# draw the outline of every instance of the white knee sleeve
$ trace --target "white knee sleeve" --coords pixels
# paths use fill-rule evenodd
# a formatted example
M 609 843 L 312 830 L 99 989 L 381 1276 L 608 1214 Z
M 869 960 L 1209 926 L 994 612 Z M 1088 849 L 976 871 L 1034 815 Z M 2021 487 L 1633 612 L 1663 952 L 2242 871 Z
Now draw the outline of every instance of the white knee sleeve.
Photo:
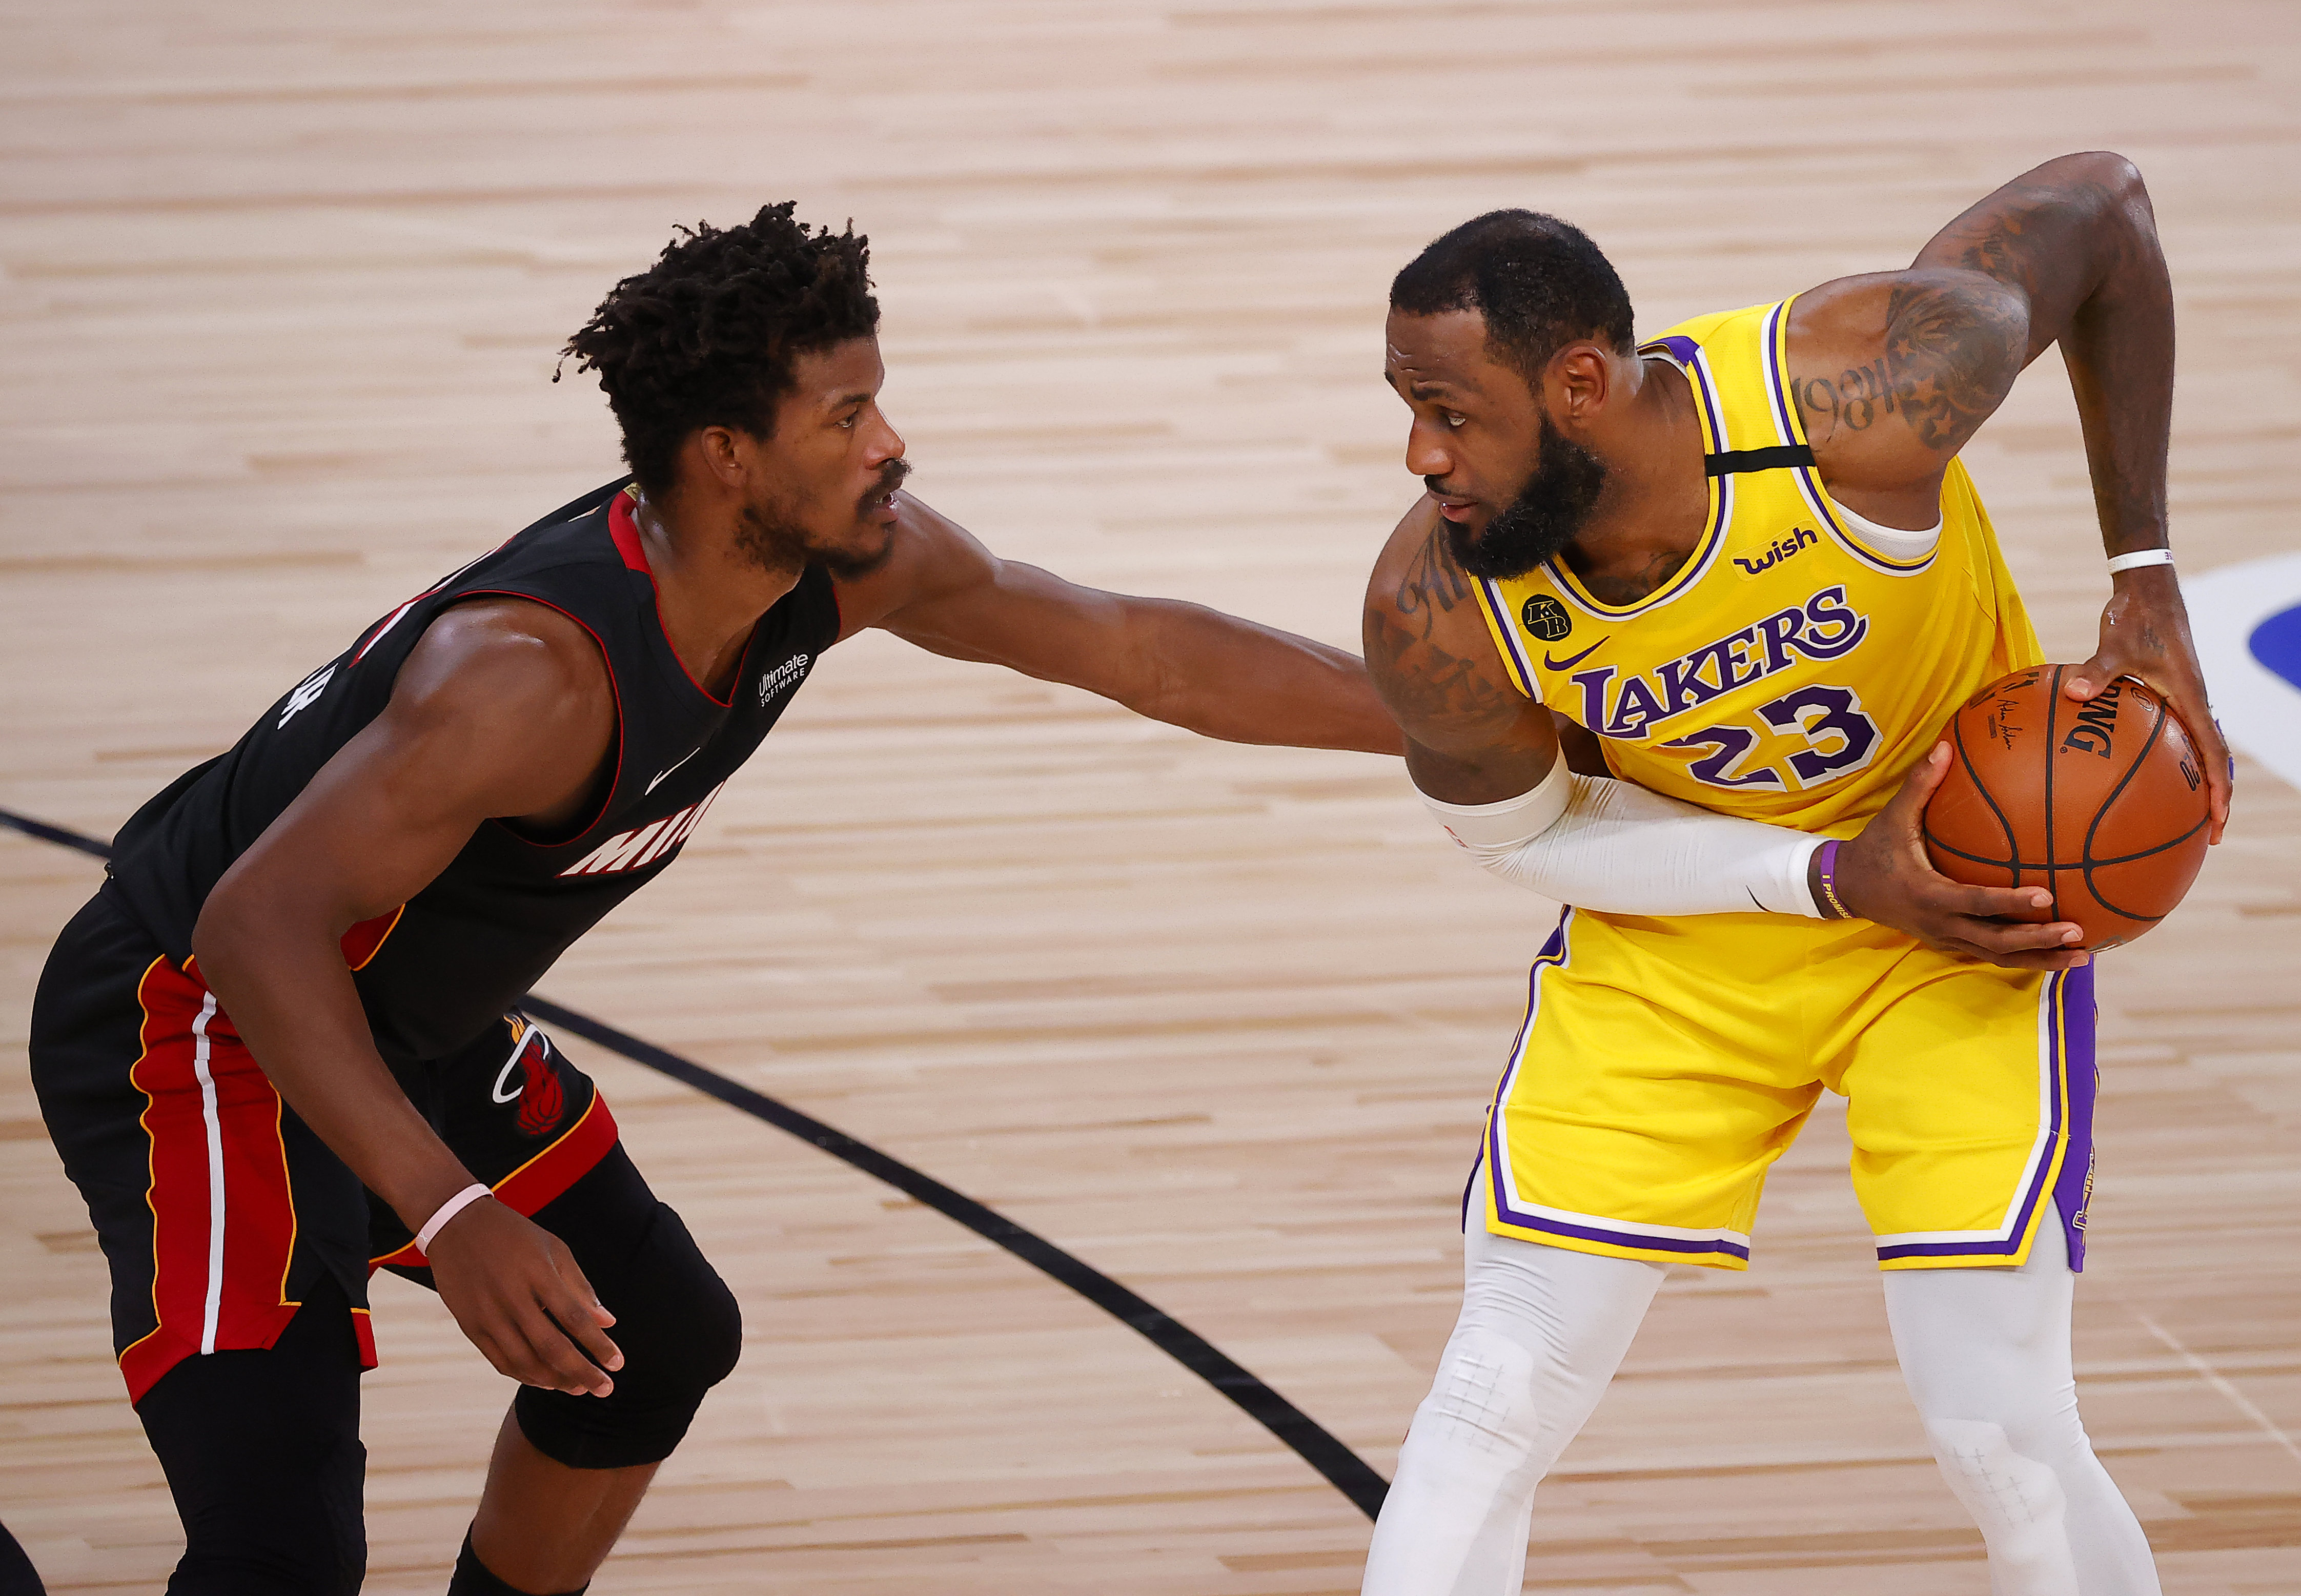
M 2069 1343 L 2074 1280 L 2067 1266 L 2065 1235 L 2056 1215 L 2046 1214 L 2029 1261 L 2020 1267 L 1892 1271 L 1884 1275 L 1888 1316 L 1905 1378 L 1946 1482 L 1985 1535 L 1996 1596 L 2159 1596 L 2146 1536 L 2093 1451 L 2078 1415 Z
M 1491 1235 L 1482 1225 L 1483 1191 L 1475 1192 L 1467 1241 L 1464 1307 L 1429 1394 L 1417 1410 L 1370 1548 L 1363 1588 L 1368 1596 L 1517 1596 L 1522 1583 L 1534 1488 L 1595 1407 L 1666 1272 L 1661 1266 L 1577 1252 Z
M 2015 1451 L 2003 1426 L 1984 1420 L 1929 1419 L 1925 1427 L 1945 1481 L 1983 1533 L 1996 1583 L 2009 1596 L 2081 1596 L 2067 1523 L 2067 1499 L 2054 1467 Z

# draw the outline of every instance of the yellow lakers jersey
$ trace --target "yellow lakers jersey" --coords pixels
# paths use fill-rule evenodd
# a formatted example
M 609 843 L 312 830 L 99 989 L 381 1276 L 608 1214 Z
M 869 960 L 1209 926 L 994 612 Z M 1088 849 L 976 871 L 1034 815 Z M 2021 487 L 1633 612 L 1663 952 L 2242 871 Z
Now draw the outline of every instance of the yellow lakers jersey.
M 1684 372 L 1701 417 L 1709 475 L 1709 516 L 1701 543 L 1670 580 L 1643 600 L 1616 606 L 1594 598 L 1560 557 L 1521 577 L 1477 584 L 1486 621 L 1516 686 L 1597 734 L 1616 774 L 1712 810 L 1846 837 L 1882 806 L 1964 699 L 2000 674 L 2041 661 L 2039 648 L 1968 473 L 1954 459 L 1943 484 L 1940 538 L 1929 553 L 1900 559 L 1864 540 L 1824 490 L 1787 382 L 1786 301 L 1693 319 L 1640 348 Z

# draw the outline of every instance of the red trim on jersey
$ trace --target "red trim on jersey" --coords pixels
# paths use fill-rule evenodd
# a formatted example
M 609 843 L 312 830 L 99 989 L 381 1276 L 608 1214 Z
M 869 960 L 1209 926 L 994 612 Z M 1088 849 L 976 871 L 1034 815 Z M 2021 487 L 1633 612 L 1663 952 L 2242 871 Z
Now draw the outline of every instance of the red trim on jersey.
M 628 567 L 648 574 L 654 597 L 658 628 L 670 652 L 694 689 L 719 707 L 731 707 L 733 701 L 732 684 L 729 698 L 723 699 L 711 693 L 694 674 L 672 642 L 662 619 L 659 587 L 646 559 L 640 534 L 632 513 L 632 498 L 628 490 L 617 494 L 611 502 L 609 515 L 611 534 Z M 749 654 L 747 642 L 745 658 Z
M 403 904 L 388 914 L 356 924 L 347 930 L 340 940 L 340 946 L 348 970 L 356 973 L 365 968 L 380 950 L 403 916 L 406 906 Z
M 297 1227 L 281 1127 L 283 1104 L 203 982 L 162 958 L 148 966 L 138 986 L 142 1051 L 129 1077 L 147 1101 L 138 1121 L 147 1139 L 147 1204 L 153 1216 L 152 1299 L 155 1328 L 120 1354 L 121 1370 L 133 1402 L 184 1358 L 213 1351 L 270 1348 L 300 1306 L 284 1295 Z
M 593 830 L 606 815 L 620 782 L 625 748 L 624 717 L 620 698 L 620 689 L 611 656 L 601 636 L 582 619 L 552 601 L 527 593 L 506 589 L 477 589 L 458 597 L 457 602 L 474 597 L 506 597 L 522 599 L 556 611 L 579 625 L 592 638 L 608 675 L 616 723 L 616 764 L 615 775 L 607 784 L 598 807 L 567 840 L 559 841 L 539 841 L 505 826 L 510 835 L 527 845 L 541 848 L 557 848 L 570 846 Z M 502 820 L 490 819 L 488 823 L 504 826 Z
M 555 1141 L 492 1186 L 495 1199 L 530 1218 L 596 1166 L 616 1144 L 620 1132 L 601 1093 L 595 1087 L 591 1100 L 577 1121 Z M 370 1259 L 371 1271 L 386 1266 L 426 1267 L 429 1260 L 412 1240 L 398 1249 Z
M 626 488 L 612 497 L 609 508 L 609 526 L 612 539 L 628 569 L 646 574 L 653 581 L 651 567 L 646 557 L 641 536 L 630 508 L 633 500 L 631 489 Z

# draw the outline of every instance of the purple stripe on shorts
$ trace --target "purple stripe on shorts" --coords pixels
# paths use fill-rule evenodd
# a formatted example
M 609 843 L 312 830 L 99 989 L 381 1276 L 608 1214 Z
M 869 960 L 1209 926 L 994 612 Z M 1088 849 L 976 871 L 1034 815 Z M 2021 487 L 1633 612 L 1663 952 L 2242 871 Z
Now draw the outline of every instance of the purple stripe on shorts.
M 2082 1266 L 2082 1223 L 2069 1224 L 2083 1208 L 2070 1200 L 2073 1167 L 2089 1168 L 2092 1155 L 2091 1116 L 2094 1091 L 2094 1003 L 2091 965 L 2054 974 L 2046 999 L 2047 1049 L 2054 1080 L 2048 1098 L 2051 1135 L 2068 1138 L 2053 1191 L 2069 1235 L 2071 1270 Z M 1879 1260 L 1922 1257 L 2011 1257 L 2019 1252 L 2054 1162 L 2050 1149 L 2035 1173 L 2019 1207 L 2010 1234 L 2002 1240 L 1901 1244 L 1877 1249 Z M 2086 1174 L 2075 1177 L 2079 1189 L 2088 1184 Z M 2071 1107 L 2065 1123 L 2063 1104 L 2065 1094 Z
M 2064 1067 L 2070 1104 L 2067 1146 L 2053 1196 L 2067 1233 L 2069 1263 L 2072 1272 L 2082 1272 L 2087 1211 L 2092 1190 L 2095 1152 L 2093 1124 L 2098 1074 L 2096 1044 L 2096 1002 L 2091 963 L 2067 973 L 2061 995 L 2063 1030 Z
M 1510 1206 L 1501 1181 L 1503 1094 L 1517 1070 L 1526 1065 L 1525 1050 L 1538 1007 L 1538 980 L 1544 968 L 1566 963 L 1568 930 L 1573 912 L 1570 907 L 1562 911 L 1559 924 L 1536 957 L 1529 974 L 1528 1009 L 1490 1113 L 1485 1153 L 1495 1210 L 1503 1222 L 1515 1227 L 1634 1249 L 1679 1253 L 1724 1253 L 1747 1260 L 1749 1248 L 1728 1241 L 1656 1237 L 1631 1232 L 1576 1224 L 1519 1212 Z M 1468 1201 L 1475 1184 L 1476 1166 L 1464 1194 L 1464 1225 L 1468 1224 Z

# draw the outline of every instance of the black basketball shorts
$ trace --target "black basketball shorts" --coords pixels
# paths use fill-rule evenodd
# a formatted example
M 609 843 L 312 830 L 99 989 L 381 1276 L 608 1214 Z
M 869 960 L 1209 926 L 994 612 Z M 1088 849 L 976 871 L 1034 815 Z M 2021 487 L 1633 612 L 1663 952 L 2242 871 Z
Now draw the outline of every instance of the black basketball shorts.
M 407 1230 L 281 1101 L 189 961 L 180 967 L 162 952 L 107 884 L 69 923 L 51 954 L 37 991 L 30 1033 L 30 1066 L 44 1116 L 68 1174 L 82 1191 L 111 1269 L 114 1349 L 133 1401 L 187 1356 L 273 1346 L 315 1282 L 331 1274 L 350 1301 L 363 1367 L 376 1364 L 365 1286 L 374 1267 L 421 1272 L 426 1264 Z M 615 1123 L 592 1082 L 561 1056 L 540 1028 L 514 1014 L 452 1056 L 396 1070 L 402 1087 L 468 1169 L 509 1207 L 531 1216 L 598 1164 L 618 1142 Z

